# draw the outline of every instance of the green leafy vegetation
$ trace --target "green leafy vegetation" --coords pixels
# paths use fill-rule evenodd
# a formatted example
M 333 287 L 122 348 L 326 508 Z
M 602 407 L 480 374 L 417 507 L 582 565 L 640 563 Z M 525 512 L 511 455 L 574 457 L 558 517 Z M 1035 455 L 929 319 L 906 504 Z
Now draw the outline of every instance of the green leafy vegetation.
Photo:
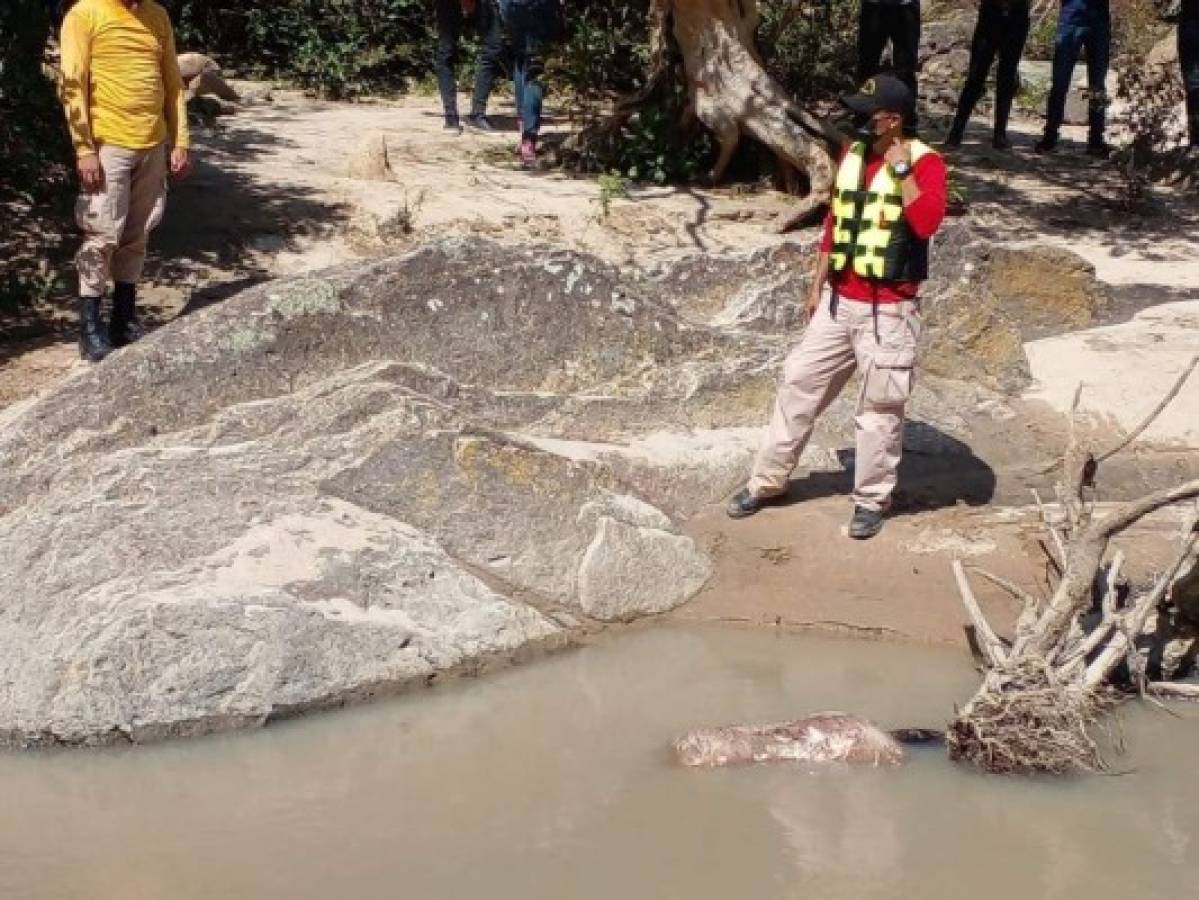
M 0 4 L 0 213 L 5 220 L 0 232 L 0 313 L 9 314 L 16 308 L 45 297 L 55 286 L 45 261 L 45 244 L 55 242 L 55 225 L 68 220 L 73 192 L 73 155 L 59 108 L 54 84 L 44 68 L 44 53 L 52 22 L 44 3 Z

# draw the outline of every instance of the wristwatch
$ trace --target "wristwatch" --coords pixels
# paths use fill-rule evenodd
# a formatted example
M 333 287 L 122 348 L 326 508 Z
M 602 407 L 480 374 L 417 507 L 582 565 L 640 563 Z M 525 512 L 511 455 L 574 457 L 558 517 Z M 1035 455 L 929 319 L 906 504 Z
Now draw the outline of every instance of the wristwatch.
M 897 178 L 903 179 L 912 173 L 912 163 L 902 160 L 891 165 L 892 171 Z

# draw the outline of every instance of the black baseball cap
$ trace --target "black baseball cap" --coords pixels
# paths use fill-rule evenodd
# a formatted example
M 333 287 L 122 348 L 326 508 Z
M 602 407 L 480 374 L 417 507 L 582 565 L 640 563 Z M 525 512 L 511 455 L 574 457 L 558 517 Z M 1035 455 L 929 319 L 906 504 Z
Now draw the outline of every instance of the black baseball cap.
M 879 111 L 885 111 L 899 113 L 907 119 L 911 118 L 914 111 L 914 97 L 910 88 L 897 77 L 887 74 L 879 74 L 865 81 L 854 94 L 843 97 L 840 101 L 853 112 L 869 116 Z

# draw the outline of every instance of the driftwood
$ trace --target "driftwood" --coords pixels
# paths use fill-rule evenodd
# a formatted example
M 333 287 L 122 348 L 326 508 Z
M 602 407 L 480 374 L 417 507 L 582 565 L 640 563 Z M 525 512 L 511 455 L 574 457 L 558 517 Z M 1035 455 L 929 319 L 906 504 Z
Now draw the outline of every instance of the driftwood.
M 950 756 L 992 772 L 1010 773 L 1094 771 L 1106 766 L 1092 730 L 1124 697 L 1137 693 L 1199 700 L 1199 686 L 1147 682 L 1137 652 L 1137 639 L 1153 630 L 1176 585 L 1199 565 L 1199 505 L 1184 518 L 1174 559 L 1145 590 L 1130 592 L 1122 582 L 1125 553 L 1110 546 L 1113 539 L 1144 517 L 1167 506 L 1199 499 L 1199 479 L 1125 503 L 1101 516 L 1095 516 L 1094 493 L 1100 463 L 1127 447 L 1164 410 L 1199 363 L 1199 356 L 1188 365 L 1164 399 L 1135 430 L 1103 453 L 1083 445 L 1077 431 L 1078 392 L 1070 414 L 1067 444 L 1056 489 L 1058 510 L 1052 510 L 1034 493 L 1049 538 L 1042 543 L 1057 581 L 1045 601 L 981 569 L 973 571 L 1023 601 L 1012 641 L 1003 641 L 986 619 L 972 589 L 966 567 L 958 560 L 952 566 L 985 670 L 984 682 L 950 725 L 946 740 Z
M 801 177 L 807 181 L 807 193 L 778 225 L 781 231 L 815 220 L 822 207 L 830 201 L 835 169 L 832 152 L 843 139 L 835 130 L 798 106 L 766 71 L 756 46 L 756 34 L 760 18 L 757 0 L 652 0 L 650 8 L 651 40 L 651 67 L 643 90 L 619 103 L 611 115 L 581 132 L 576 142 L 581 146 L 613 139 L 636 116 L 668 80 L 683 75 L 687 90 L 687 104 L 678 128 L 681 135 L 689 132 L 696 120 L 712 132 L 719 146 L 719 156 L 707 179 L 714 184 L 722 180 L 744 135 L 766 146 L 783 166 L 787 183 L 797 185 Z M 682 72 L 676 71 L 675 58 L 681 54 Z

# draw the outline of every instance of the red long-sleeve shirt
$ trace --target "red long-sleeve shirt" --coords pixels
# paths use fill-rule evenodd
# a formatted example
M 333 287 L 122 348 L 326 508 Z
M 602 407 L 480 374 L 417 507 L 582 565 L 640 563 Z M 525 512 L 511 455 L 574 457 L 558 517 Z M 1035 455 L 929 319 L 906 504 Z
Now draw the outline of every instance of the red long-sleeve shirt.
M 931 238 L 939 228 L 945 215 L 948 195 L 948 171 L 943 159 L 937 153 L 927 153 L 914 164 L 912 174 L 921 193 L 919 197 L 904 208 L 904 217 L 915 236 L 923 240 Z M 874 280 L 863 278 L 856 273 L 851 266 L 840 272 L 829 271 L 829 284 L 840 296 L 848 299 L 879 303 L 890 303 L 913 299 L 918 296 L 919 281 Z M 870 184 L 884 162 L 884 158 L 868 150 L 865 162 L 865 184 Z M 825 222 L 821 251 L 827 253 L 833 250 L 833 228 L 834 216 L 830 210 Z

